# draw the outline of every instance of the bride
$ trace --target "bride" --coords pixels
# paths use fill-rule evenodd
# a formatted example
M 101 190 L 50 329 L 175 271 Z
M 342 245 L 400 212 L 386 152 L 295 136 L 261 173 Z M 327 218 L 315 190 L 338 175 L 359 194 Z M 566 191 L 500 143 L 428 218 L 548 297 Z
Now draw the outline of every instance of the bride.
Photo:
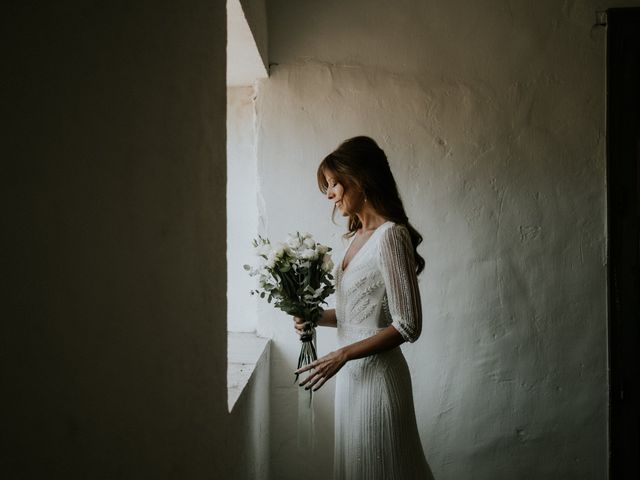
M 385 154 L 371 138 L 360 136 L 345 141 L 319 164 L 317 175 L 320 189 L 342 215 L 348 217 L 348 231 L 345 236 L 351 239 L 343 258 L 336 268 L 336 308 L 324 311 L 319 326 L 336 327 L 341 348 L 296 371 L 300 373 L 313 370 L 299 385 L 316 390 L 336 375 L 334 480 L 386 480 L 433 479 L 423 452 L 416 423 L 410 375 L 407 364 L 399 346 L 406 341 L 415 342 L 421 333 L 421 304 L 417 276 L 424 268 L 425 262 L 415 249 L 423 238 L 409 223 Z M 300 335 L 308 325 L 300 318 L 294 317 L 295 327 Z

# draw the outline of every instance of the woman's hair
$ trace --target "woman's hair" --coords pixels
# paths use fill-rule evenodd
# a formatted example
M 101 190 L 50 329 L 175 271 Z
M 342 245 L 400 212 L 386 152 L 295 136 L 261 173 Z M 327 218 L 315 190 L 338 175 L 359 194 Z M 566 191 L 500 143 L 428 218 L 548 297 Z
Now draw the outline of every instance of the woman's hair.
M 413 247 L 418 274 L 424 269 L 425 261 L 417 252 L 417 246 L 422 242 L 423 238 L 420 234 L 409 222 L 386 156 L 373 139 L 365 136 L 358 136 L 344 141 L 338 148 L 323 159 L 317 170 L 317 180 L 321 193 L 326 194 L 328 186 L 325 176 L 325 172 L 331 172 L 346 191 L 353 188 L 361 192 L 377 213 L 389 220 L 397 224 L 403 225 L 408 229 Z M 347 237 L 353 236 L 361 225 L 360 221 L 355 213 L 350 213 L 349 217 Z

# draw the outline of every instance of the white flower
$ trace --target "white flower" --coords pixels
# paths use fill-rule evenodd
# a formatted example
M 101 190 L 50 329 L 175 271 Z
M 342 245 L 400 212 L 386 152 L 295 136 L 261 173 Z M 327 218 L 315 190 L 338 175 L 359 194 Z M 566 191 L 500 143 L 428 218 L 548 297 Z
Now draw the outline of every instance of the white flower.
M 268 256 L 272 249 L 270 244 L 260 244 L 256 247 L 255 252 L 257 256 Z
M 318 258 L 317 252 L 313 249 L 307 248 L 300 253 L 300 258 L 304 259 L 305 260 L 314 260 Z
M 275 250 L 275 255 L 278 260 L 282 259 L 289 248 L 288 245 L 279 242 L 277 250 Z
M 328 247 L 324 245 L 318 244 L 316 246 L 316 250 L 318 254 L 323 255 L 327 253 L 328 251 Z
M 296 235 L 290 235 L 287 240 L 287 243 L 291 249 L 296 249 L 300 248 L 302 244 L 300 238 Z
M 316 245 L 315 241 L 313 239 L 309 238 L 305 238 L 303 242 L 303 245 L 309 249 L 315 249 Z
M 293 251 L 291 247 L 288 244 L 284 243 L 283 246 L 284 254 L 288 256 L 292 256 L 293 255 Z
M 323 257 L 322 270 L 326 272 L 331 272 L 334 266 L 331 256 L 329 253 L 325 253 Z
M 305 239 L 312 239 L 312 235 L 311 234 L 307 232 L 302 232 L 304 233 L 301 233 L 302 238 Z
M 277 253 L 275 250 L 271 250 L 268 254 L 265 266 L 270 269 L 274 268 L 276 263 L 278 259 L 277 257 Z

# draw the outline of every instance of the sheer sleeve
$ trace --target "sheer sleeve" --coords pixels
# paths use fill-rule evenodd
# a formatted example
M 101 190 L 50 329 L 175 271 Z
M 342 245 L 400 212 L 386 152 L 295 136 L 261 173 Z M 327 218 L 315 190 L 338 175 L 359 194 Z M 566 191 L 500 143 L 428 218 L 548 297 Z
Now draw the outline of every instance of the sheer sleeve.
M 422 315 L 420 295 L 412 246 L 408 230 L 403 225 L 395 225 L 383 232 L 379 246 L 379 264 L 386 288 L 389 311 L 392 321 L 391 325 L 397 330 L 406 341 L 413 342 L 420 336 L 422 325 Z

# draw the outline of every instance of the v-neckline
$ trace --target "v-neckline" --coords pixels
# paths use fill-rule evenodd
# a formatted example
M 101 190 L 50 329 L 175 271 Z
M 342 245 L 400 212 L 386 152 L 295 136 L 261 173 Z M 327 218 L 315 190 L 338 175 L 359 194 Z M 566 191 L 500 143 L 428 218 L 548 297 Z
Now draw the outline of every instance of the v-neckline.
M 350 242 L 340 264 L 340 269 L 342 274 L 344 274 L 363 249 L 367 246 L 371 239 L 381 228 L 383 226 L 391 221 L 386 221 L 378 226 L 371 234 L 352 257 L 346 267 L 344 265 L 344 261 L 346 256 L 350 249 L 352 244 L 355 237 Z

